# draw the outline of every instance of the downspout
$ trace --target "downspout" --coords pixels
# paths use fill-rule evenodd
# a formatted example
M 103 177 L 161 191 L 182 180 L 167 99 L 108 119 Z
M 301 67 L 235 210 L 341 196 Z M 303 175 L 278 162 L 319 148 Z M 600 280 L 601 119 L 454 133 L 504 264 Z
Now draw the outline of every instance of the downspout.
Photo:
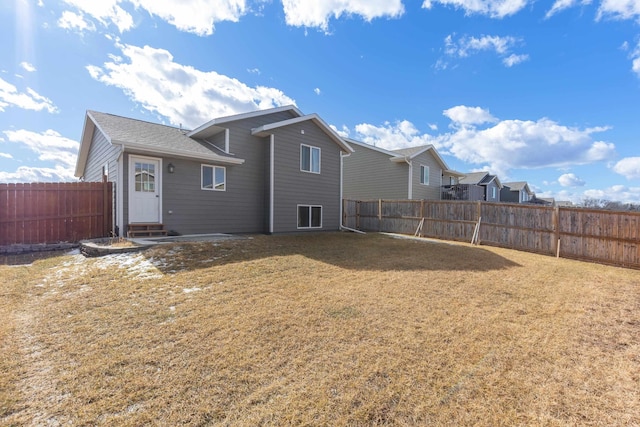
M 122 237 L 124 230 L 124 190 L 123 192 L 124 184 L 124 153 L 125 149 L 124 144 L 121 144 L 119 152 L 117 158 L 118 169 L 118 173 L 116 189 L 116 223 L 117 233 L 118 237 Z
M 270 187 L 269 194 L 269 233 L 273 235 L 274 229 L 274 200 L 275 178 L 274 162 L 275 160 L 275 135 L 271 133 L 270 138 L 270 160 L 269 183 Z
M 404 161 L 409 165 L 408 182 L 408 199 L 411 200 L 412 198 L 412 169 L 413 169 L 411 160 L 409 160 L 408 156 L 404 156 Z
M 344 169 L 343 164 L 343 159 L 351 155 L 351 153 L 344 154 L 342 151 L 340 154 L 340 188 L 339 219 L 340 229 L 350 229 L 344 225 L 343 222 L 343 173 Z
M 230 152 L 230 132 L 228 128 L 226 128 L 225 131 L 225 153 L 229 154 Z

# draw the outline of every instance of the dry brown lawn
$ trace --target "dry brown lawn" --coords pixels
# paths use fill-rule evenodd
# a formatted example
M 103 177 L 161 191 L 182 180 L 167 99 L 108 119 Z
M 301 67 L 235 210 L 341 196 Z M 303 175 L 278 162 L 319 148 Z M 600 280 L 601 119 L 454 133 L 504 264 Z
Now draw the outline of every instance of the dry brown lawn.
M 393 238 L 386 235 L 332 233 L 296 236 L 255 236 L 251 239 L 215 243 L 171 244 L 141 253 L 89 259 L 73 254 L 37 261 L 28 266 L 0 266 L 0 425 L 306 425 L 310 426 L 429 425 L 639 426 L 640 418 L 640 272 L 501 249 Z

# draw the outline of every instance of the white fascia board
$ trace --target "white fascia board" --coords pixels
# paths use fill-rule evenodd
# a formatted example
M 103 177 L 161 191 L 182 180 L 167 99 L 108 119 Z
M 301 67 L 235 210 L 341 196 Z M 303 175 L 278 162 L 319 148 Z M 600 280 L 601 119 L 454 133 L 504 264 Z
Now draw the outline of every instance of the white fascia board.
M 94 132 L 96 128 L 104 135 L 107 142 L 111 143 L 111 138 L 100 127 L 90 111 L 87 111 L 85 116 L 78 154 L 74 176 L 81 178 L 84 174 L 91 144 Z
M 260 110 L 223 117 L 213 119 L 188 133 L 187 136 L 192 137 L 196 136 L 200 133 L 210 128 L 215 127 L 228 122 L 241 120 L 285 111 L 293 111 L 295 115 L 301 116 L 304 114 L 296 107 L 292 105 L 287 106 L 278 107 L 270 109 Z
M 393 158 L 398 158 L 398 154 L 388 150 L 384 149 L 359 141 L 349 138 L 345 138 L 345 141 L 350 144 L 362 147 L 388 155 Z M 404 157 L 400 157 L 400 161 L 404 161 Z
M 207 160 L 225 164 L 236 165 L 243 164 L 246 160 L 238 158 L 231 158 L 223 156 L 219 156 L 213 153 L 209 155 L 180 150 L 175 150 L 163 149 L 142 144 L 138 144 L 122 141 L 115 141 L 112 143 L 122 144 L 125 148 L 137 150 L 155 155 L 159 155 L 180 157 L 198 160 Z
M 465 174 L 454 170 L 447 169 L 443 171 L 446 173 L 446 174 L 458 177 L 462 177 L 466 175 Z

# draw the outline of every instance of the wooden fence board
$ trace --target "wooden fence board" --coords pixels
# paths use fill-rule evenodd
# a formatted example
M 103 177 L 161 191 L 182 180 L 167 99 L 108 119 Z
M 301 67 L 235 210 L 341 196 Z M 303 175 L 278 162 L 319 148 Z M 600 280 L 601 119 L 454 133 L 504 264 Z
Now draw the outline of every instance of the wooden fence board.
M 420 236 L 449 240 L 470 241 L 479 218 L 481 218 L 479 241 L 483 244 L 569 258 L 640 269 L 640 213 L 576 208 L 556 208 L 516 204 L 455 201 L 396 200 L 392 201 L 378 200 L 374 201 L 345 201 L 343 217 L 349 226 L 365 231 L 379 231 L 414 234 L 421 220 L 423 224 Z
M 113 189 L 112 183 L 46 183 L 0 184 L 0 245 L 53 243 L 62 242 L 74 242 L 85 239 L 109 236 L 113 217 L 112 208 Z

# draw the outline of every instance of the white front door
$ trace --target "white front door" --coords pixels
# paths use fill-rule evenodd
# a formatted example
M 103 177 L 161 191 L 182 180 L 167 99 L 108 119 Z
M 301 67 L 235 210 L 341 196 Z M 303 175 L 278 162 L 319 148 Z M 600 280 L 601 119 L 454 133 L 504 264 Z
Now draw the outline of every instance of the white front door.
M 129 223 L 161 223 L 160 209 L 161 205 L 161 160 L 156 158 L 152 158 L 133 156 L 129 156 Z

